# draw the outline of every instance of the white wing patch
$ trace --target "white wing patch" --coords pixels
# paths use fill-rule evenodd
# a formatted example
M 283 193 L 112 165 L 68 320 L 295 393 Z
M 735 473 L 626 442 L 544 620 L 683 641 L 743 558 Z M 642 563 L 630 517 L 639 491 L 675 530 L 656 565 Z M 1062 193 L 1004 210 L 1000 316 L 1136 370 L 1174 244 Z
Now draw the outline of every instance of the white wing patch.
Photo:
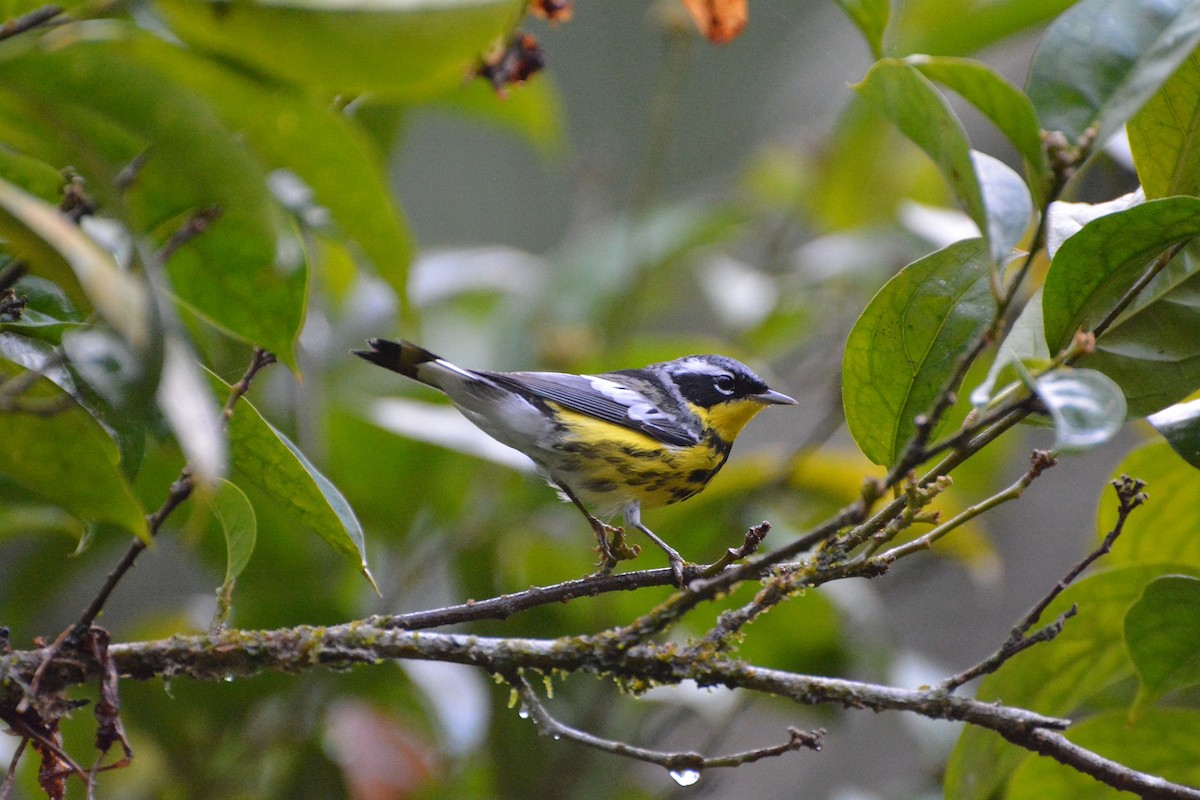
M 637 391 L 604 378 L 591 375 L 583 375 L 591 384 L 596 391 L 627 408 L 629 418 L 638 422 L 649 424 L 672 423 L 673 421 L 669 415 Z

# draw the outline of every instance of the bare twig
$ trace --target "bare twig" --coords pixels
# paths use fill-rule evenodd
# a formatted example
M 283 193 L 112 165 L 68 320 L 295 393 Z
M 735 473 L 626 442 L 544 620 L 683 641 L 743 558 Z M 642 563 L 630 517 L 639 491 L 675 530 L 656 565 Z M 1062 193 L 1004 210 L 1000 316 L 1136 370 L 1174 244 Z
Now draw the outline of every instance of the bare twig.
M 741 547 L 727 549 L 720 559 L 702 570 L 701 575 L 705 577 L 711 577 L 717 575 L 729 566 L 748 557 L 756 552 L 771 529 L 771 525 L 767 520 L 748 529 Z
M 1071 568 L 1042 599 L 1038 601 L 1011 631 L 1007 639 L 995 652 L 979 663 L 943 681 L 937 691 L 952 692 L 973 679 L 992 673 L 1017 654 L 1038 643 L 1051 640 L 1061 632 L 1067 620 L 1078 612 L 1074 605 L 1065 611 L 1053 622 L 1030 634 L 1029 632 L 1042 616 L 1053 601 L 1069 587 L 1088 566 L 1111 551 L 1112 546 L 1121 534 L 1131 512 L 1147 500 L 1147 495 L 1142 491 L 1146 483 L 1126 475 L 1112 482 L 1118 498 L 1118 518 L 1100 545 Z
M 63 13 L 63 8 L 56 4 L 50 4 L 33 10 L 19 17 L 7 21 L 0 28 L 0 41 L 7 39 L 25 32 L 45 25 Z
M 506 678 L 518 693 L 524 711 L 538 727 L 541 734 L 571 740 L 599 750 L 661 766 L 675 773 L 698 772 L 705 769 L 735 767 L 802 749 L 820 750 L 825 736 L 824 728 L 809 732 L 789 727 L 789 740 L 783 744 L 717 757 L 708 757 L 696 752 L 673 752 L 648 749 L 617 740 L 605 739 L 565 724 L 551 715 L 523 675 L 519 673 Z

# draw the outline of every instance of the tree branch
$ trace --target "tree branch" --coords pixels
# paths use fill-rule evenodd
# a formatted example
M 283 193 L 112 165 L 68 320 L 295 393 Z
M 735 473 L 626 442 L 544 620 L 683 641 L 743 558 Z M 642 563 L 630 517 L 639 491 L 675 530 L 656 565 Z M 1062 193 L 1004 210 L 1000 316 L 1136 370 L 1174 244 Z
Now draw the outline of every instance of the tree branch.
M 538 726 L 540 734 L 552 736 L 556 739 L 565 738 L 605 752 L 662 766 L 671 771 L 673 777 L 682 785 L 687 785 L 698 779 L 700 771 L 705 769 L 734 767 L 805 748 L 820 751 L 826 733 L 824 729 L 807 732 L 789 727 L 790 740 L 782 744 L 719 757 L 706 757 L 696 752 L 670 752 L 647 749 L 616 740 L 605 739 L 567 725 L 551 715 L 523 675 L 518 673 L 508 679 L 520 697 L 523 711 Z
M 1121 534 L 1129 515 L 1147 499 L 1144 492 L 1145 482 L 1125 475 L 1111 483 L 1118 496 L 1118 519 L 1100 545 L 1070 569 L 1066 575 L 1041 599 L 1030 610 L 1012 630 L 1006 640 L 995 652 L 979 663 L 949 678 L 938 687 L 940 691 L 951 692 L 977 677 L 992 673 L 1017 654 L 1040 642 L 1052 640 L 1060 633 L 1067 620 L 1078 612 L 1075 606 L 1064 612 L 1053 622 L 1029 636 L 1029 631 L 1038 621 L 1052 602 L 1076 580 L 1088 566 L 1111 551 L 1112 546 Z
M 46 24 L 64 12 L 63 8 L 56 4 L 50 4 L 33 10 L 19 17 L 6 21 L 0 28 L 0 41 L 7 39 Z

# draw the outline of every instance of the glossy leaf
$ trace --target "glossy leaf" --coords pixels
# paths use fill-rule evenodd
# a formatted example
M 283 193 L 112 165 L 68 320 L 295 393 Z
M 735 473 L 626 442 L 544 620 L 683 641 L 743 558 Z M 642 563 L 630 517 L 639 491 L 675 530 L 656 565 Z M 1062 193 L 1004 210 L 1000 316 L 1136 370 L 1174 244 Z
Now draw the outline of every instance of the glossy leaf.
M 208 499 L 208 503 L 222 528 L 226 540 L 227 560 L 224 582 L 226 586 L 232 584 L 248 564 L 253 552 L 257 535 L 257 523 L 254 510 L 248 498 L 236 485 L 222 478 L 216 485 L 216 489 Z
M 13 383 L 4 384 L 6 402 L 16 403 L 16 408 L 0 412 L 0 473 L 47 501 L 54 503 L 82 520 L 116 525 L 148 541 L 149 533 L 143 510 L 121 470 L 117 445 L 94 418 L 45 378 L 37 378 L 28 390 L 17 395 Z
M 946 100 L 928 79 L 913 67 L 898 59 L 883 59 L 875 63 L 862 81 L 853 88 L 885 114 L 900 130 L 932 159 L 948 182 L 969 216 L 980 226 L 981 231 L 986 231 L 986 211 L 981 190 L 971 157 L 970 145 L 963 127 Z
M 1031 67 L 1028 91 L 1044 129 L 1061 131 L 1073 142 L 1091 127 L 1097 127 L 1097 144 L 1101 144 L 1138 110 L 1200 42 L 1200 7 L 1189 0 L 1156 0 L 1152 2 L 1129 2 L 1125 0 L 1081 0 L 1054 21 L 1041 41 Z
M 1024 160 L 1041 196 L 1049 179 L 1049 164 L 1043 148 L 1037 115 L 1028 97 L 1017 87 L 987 64 L 972 59 L 916 55 L 904 59 L 927 77 L 953 90 L 969 102 L 993 123 L 1006 137 Z
M 60 285 L 73 285 L 77 281 L 93 307 L 135 348 L 144 349 L 150 341 L 150 321 L 146 293 L 142 284 L 130 274 L 121 270 L 111 256 L 65 217 L 57 208 L 0 179 L 0 236 L 6 239 L 9 253 L 28 262 L 32 271 L 51 279 Z
M 843 363 L 843 399 L 847 423 L 859 447 L 875 463 L 885 465 L 893 463 L 915 431 L 913 420 L 933 402 L 953 370 L 956 360 L 988 323 L 994 307 L 988 279 L 990 262 L 983 239 L 961 241 L 907 266 L 880 290 L 857 321 L 848 338 Z
M 366 562 L 363 530 L 345 498 L 290 440 L 263 418 L 253 404 L 243 397 L 238 402 L 228 426 L 230 457 L 235 472 L 246 482 L 262 490 L 293 523 L 316 534 L 335 550 L 352 561 L 370 580 Z M 219 392 L 228 393 L 229 386 L 213 375 L 209 379 Z
M 883 39 L 890 16 L 890 0 L 834 0 L 851 19 L 863 35 L 874 57 L 878 59 L 883 56 Z
M 1172 690 L 1200 684 L 1200 616 L 1196 613 L 1200 605 L 1200 580 L 1190 576 L 1172 575 L 1159 578 L 1147 585 L 1141 598 L 1130 608 L 1125 617 L 1125 639 L 1141 681 L 1139 704 L 1145 704 Z
M 1189 786 L 1200 784 L 1200 713 L 1192 709 L 1152 709 L 1132 721 L 1122 712 L 1107 713 L 1072 725 L 1064 734 L 1073 743 L 1135 770 Z M 1075 800 L 1123 800 L 1132 796 L 1108 786 L 1081 772 L 1049 759 L 1030 755 L 1015 774 L 1004 800 L 1045 800 L 1049 798 L 1071 798 Z
M 1127 129 L 1131 149 L 1141 183 L 1148 197 L 1155 198 L 1173 195 L 1200 195 L 1200 52 L 1193 51 L 1168 80 L 1129 121 Z
M 901 60 L 883 59 L 872 66 L 864 80 L 854 87 L 888 116 L 904 134 L 929 155 L 949 183 L 967 213 L 987 238 L 993 262 L 1003 262 L 1027 229 L 1033 206 L 1024 182 L 1010 169 L 992 157 L 972 151 L 962 125 L 944 97 L 916 68 Z
M 993 263 L 1002 264 L 1009 261 L 1017 244 L 1022 240 L 1029 226 L 1033 211 L 1030 193 L 1021 177 L 1004 163 L 984 153 L 972 150 L 971 158 L 978 180 L 987 217 L 981 226 L 986 234 Z
M 1200 470 L 1200 400 L 1192 400 L 1187 402 L 1177 404 L 1148 417 L 1147 421 L 1164 437 L 1177 454 L 1194 467 Z
M 1095 447 L 1111 439 L 1121 427 L 1125 420 L 1127 409 L 1125 398 L 1117 384 L 1102 373 L 1090 369 L 1055 370 L 1036 380 L 1035 390 L 1054 421 L 1056 437 L 1055 449 L 1065 452 L 1078 452 Z
M 1191 500 L 1200 496 L 1200 473 L 1177 456 L 1165 442 L 1154 442 L 1132 450 L 1112 472 L 1113 481 L 1126 474 L 1146 482 L 1149 501 L 1138 508 L 1127 519 L 1123 532 L 1106 560 L 1113 564 L 1132 565 L 1168 562 L 1200 567 L 1200 538 L 1195 534 L 1200 528 L 1200 505 Z M 1116 502 L 1110 487 L 1105 485 L 1099 508 L 1097 528 L 1101 535 L 1112 529 L 1117 519 Z
M 291 364 L 293 341 L 303 316 L 307 273 L 297 241 L 289 241 L 280 215 L 267 190 L 264 169 L 244 143 L 225 128 L 205 101 L 126 49 L 130 26 L 112 20 L 64 25 L 35 41 L 42 46 L 16 49 L 0 60 L 0 80 L 6 91 L 17 92 L 54 125 L 55 134 L 46 145 L 65 163 L 74 163 L 85 172 L 100 202 L 116 210 L 127 209 L 126 219 L 136 232 L 162 242 L 177 232 L 190 216 L 203 209 L 220 208 L 220 216 L 206 231 L 183 244 L 166 265 L 176 299 L 222 330 L 274 351 Z M 129 192 L 116 190 L 116 174 L 144 154 L 144 161 Z
M 907 0 L 896 7 L 892 25 L 899 52 L 959 55 L 971 53 L 1003 38 L 1034 27 L 1053 18 L 1076 0 L 990 0 L 985 6 L 974 0 Z
M 1043 298 L 1046 338 L 1052 352 L 1056 352 L 1070 343 L 1077 330 L 1090 330 L 1110 312 L 1156 257 L 1170 246 L 1200 235 L 1200 199 L 1176 197 L 1151 201 L 1091 221 L 1079 232 L 1065 241 L 1055 255 L 1045 280 Z
M 1025 307 L 1009 329 L 990 367 L 986 379 L 971 394 L 971 403 L 977 407 L 986 406 L 997 393 L 996 384 L 1002 381 L 1001 390 L 1019 379 L 1020 375 L 1012 366 L 1017 363 L 1027 366 L 1045 366 L 1050 357 L 1044 336 L 1044 323 L 1042 313 L 1041 291 L 1040 287 L 1029 299 Z
M 1017 655 L 995 673 L 983 679 L 976 694 L 980 700 L 994 700 L 1050 715 L 1067 716 L 1093 696 L 1134 673 L 1134 668 L 1124 644 L 1124 614 L 1138 599 L 1147 583 L 1162 574 L 1190 572 L 1164 564 L 1113 569 L 1084 578 L 1065 590 L 1044 613 L 1041 621 L 1049 623 L 1075 603 L 1079 610 L 1055 639 Z M 964 730 L 949 761 L 945 778 L 945 796 L 959 800 L 986 800 L 995 796 L 1027 755 L 1027 751 L 1009 744 L 995 733 L 969 725 Z
M 1078 365 L 1101 371 L 1116 381 L 1126 394 L 1131 416 L 1143 416 L 1162 409 L 1186 397 L 1200 386 L 1200 278 L 1193 248 L 1189 248 L 1151 281 L 1128 308 L 1097 341 L 1094 350 L 1077 361 Z
M 459 84 L 477 63 L 481 54 L 512 29 L 524 8 L 525 0 L 390 0 L 352 7 L 330 0 L 227 4 L 189 0 L 160 0 L 156 3 L 174 32 L 189 43 L 299 85 L 350 94 L 372 91 L 409 98 L 427 97 Z

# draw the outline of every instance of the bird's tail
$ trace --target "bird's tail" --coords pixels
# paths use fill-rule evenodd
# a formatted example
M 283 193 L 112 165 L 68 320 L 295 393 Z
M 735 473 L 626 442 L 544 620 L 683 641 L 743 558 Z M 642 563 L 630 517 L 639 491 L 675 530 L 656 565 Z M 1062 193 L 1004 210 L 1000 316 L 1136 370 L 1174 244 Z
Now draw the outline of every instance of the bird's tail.
M 371 350 L 353 350 L 353 354 L 382 367 L 418 381 L 427 382 L 418 376 L 418 367 L 422 364 L 440 360 L 438 356 L 412 343 L 403 340 L 398 342 L 379 338 L 366 340 Z

